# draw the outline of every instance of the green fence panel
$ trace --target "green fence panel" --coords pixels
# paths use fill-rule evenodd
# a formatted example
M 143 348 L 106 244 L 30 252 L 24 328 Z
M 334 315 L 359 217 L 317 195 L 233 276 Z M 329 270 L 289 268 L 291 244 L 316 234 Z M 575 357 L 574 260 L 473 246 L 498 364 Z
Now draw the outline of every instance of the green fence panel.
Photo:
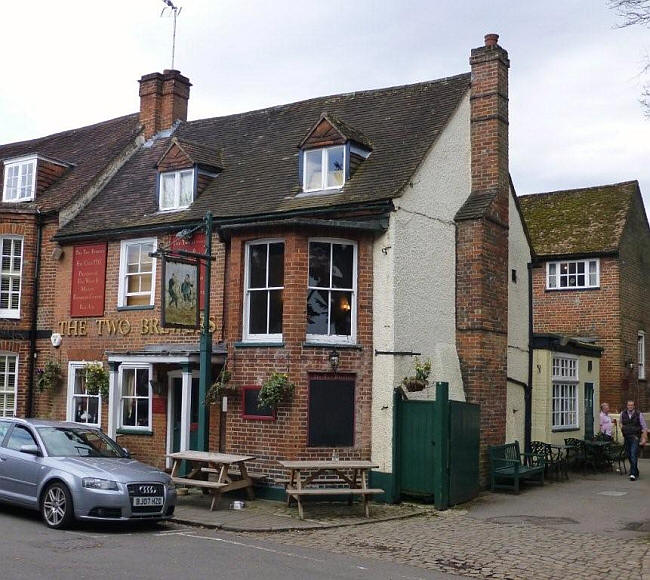
M 409 496 L 430 497 L 434 496 L 434 436 L 433 432 L 434 424 L 434 403 L 430 401 L 401 401 L 398 415 L 399 425 L 399 457 L 400 461 L 399 478 L 399 486 L 401 493 Z
M 449 463 L 449 504 L 453 505 L 468 501 L 477 496 L 479 491 L 479 452 L 480 430 L 480 405 L 454 401 L 449 401 L 449 442 L 450 446 Z

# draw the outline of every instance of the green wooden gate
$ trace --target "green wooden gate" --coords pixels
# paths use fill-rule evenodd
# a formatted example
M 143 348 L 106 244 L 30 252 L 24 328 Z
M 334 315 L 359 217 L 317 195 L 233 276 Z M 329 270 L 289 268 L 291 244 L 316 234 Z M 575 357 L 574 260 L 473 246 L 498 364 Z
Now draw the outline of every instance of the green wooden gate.
M 395 436 L 394 461 L 397 497 L 408 496 L 433 500 L 438 508 L 442 509 L 471 499 L 477 495 L 479 490 L 479 405 L 448 400 L 448 383 L 436 383 L 436 401 L 406 400 L 397 392 L 394 403 Z

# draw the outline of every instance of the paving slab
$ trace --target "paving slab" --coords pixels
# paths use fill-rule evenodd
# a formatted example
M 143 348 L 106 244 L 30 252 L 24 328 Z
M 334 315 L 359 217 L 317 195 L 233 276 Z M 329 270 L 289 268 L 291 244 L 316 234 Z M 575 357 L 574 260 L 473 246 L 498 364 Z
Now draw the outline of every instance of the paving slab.
M 411 504 L 405 504 L 397 506 L 380 504 L 371 505 L 371 518 L 364 517 L 362 503 L 356 503 L 351 506 L 337 502 L 309 502 L 305 504 L 305 520 L 299 520 L 296 506 L 287 507 L 284 502 L 257 499 L 253 501 L 244 500 L 244 509 L 232 509 L 233 497 L 223 496 L 214 511 L 210 511 L 211 497 L 191 490 L 189 494 L 179 496 L 173 521 L 177 523 L 241 532 L 267 532 L 297 530 L 322 529 L 347 526 L 361 525 L 413 517 L 433 512 L 430 507 Z

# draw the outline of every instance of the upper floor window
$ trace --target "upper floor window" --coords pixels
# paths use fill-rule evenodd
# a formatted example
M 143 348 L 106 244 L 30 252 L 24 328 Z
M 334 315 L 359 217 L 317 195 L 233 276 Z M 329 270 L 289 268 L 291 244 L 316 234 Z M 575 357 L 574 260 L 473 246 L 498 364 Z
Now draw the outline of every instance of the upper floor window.
M 307 150 L 303 151 L 303 192 L 331 189 L 340 188 L 344 185 L 345 177 L 345 146 L 341 146 L 327 147 L 327 148 Z
M 590 260 L 581 260 L 550 262 L 547 263 L 547 289 L 575 289 L 598 288 L 600 284 L 599 259 L 592 259 Z
M 638 379 L 646 379 L 645 360 L 645 331 L 639 331 L 637 338 L 638 362 Z
M 276 240 L 250 242 L 246 247 L 244 330 L 244 340 L 282 340 L 283 295 L 284 283 L 284 242 Z
M 4 162 L 4 177 L 3 202 L 16 202 L 29 201 L 34 199 L 35 187 L 35 178 L 37 157 L 33 156 Z
M 135 307 L 152 306 L 154 302 L 156 260 L 149 255 L 156 250 L 156 238 L 126 240 L 121 243 L 120 270 L 118 301 L 118 307 Z
M 5 237 L 0 237 L 0 318 L 19 318 L 20 314 L 21 280 L 23 259 L 23 237 L 7 236 Z
M 186 208 L 192 203 L 194 195 L 194 171 L 193 169 L 178 171 L 160 173 L 159 194 L 159 210 L 169 210 Z
M 354 342 L 356 331 L 356 288 L 357 266 L 357 249 L 354 243 L 345 241 L 316 239 L 309 242 L 309 270 L 307 308 L 307 339 L 312 341 L 331 342 Z

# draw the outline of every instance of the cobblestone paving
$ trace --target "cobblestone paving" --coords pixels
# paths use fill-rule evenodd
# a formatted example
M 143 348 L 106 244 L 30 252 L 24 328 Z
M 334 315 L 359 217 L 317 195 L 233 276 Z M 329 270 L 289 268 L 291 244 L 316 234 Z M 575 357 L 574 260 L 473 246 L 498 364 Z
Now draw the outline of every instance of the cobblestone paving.
M 642 535 L 638 540 L 621 540 L 602 536 L 528 524 L 499 524 L 471 518 L 463 512 L 452 510 L 436 515 L 430 514 L 409 519 L 336 529 L 283 532 L 263 537 L 276 542 L 322 549 L 345 554 L 361 555 L 466 576 L 485 578 L 524 579 L 590 579 L 650 579 L 650 540 Z

